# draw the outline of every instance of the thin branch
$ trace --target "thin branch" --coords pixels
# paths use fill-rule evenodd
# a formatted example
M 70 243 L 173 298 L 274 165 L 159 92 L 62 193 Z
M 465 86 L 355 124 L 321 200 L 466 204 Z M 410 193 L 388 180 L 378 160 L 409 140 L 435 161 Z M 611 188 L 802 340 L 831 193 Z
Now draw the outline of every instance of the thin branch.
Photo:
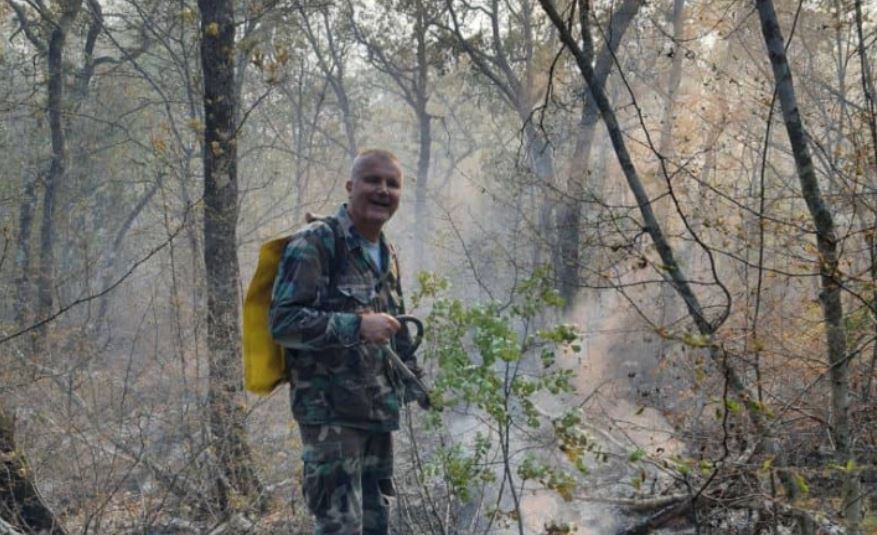
M 186 227 L 188 216 L 192 206 L 188 206 L 185 210 L 183 220 L 180 224 L 166 240 L 152 249 L 144 256 L 136 261 L 117 279 L 99 292 L 82 297 L 60 307 L 57 311 L 42 319 L 26 327 L 0 338 L 0 346 L 30 332 L 45 326 L 74 308 L 100 298 L 108 294 L 120 285 L 142 265 L 170 244 L 179 233 Z

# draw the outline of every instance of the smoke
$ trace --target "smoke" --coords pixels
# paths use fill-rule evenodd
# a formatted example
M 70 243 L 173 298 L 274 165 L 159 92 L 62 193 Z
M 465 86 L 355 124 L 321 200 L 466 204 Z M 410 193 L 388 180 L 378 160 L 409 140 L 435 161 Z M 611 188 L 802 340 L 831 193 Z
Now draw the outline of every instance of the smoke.
M 615 294 L 604 294 L 587 298 L 567 316 L 566 321 L 577 326 L 584 337 L 581 352 L 564 354 L 562 364 L 577 371 L 577 398 L 582 401 L 583 427 L 595 442 L 594 452 L 607 452 L 606 460 L 589 459 L 588 466 L 590 473 L 582 479 L 580 493 L 568 503 L 556 492 L 545 490 L 528 491 L 521 497 L 526 533 L 545 534 L 547 525 L 573 523 L 577 534 L 601 535 L 616 532 L 630 521 L 624 511 L 612 503 L 613 499 L 629 499 L 652 492 L 667 483 L 666 476 L 645 461 L 671 458 L 684 452 L 684 444 L 676 437 L 672 426 L 659 410 L 649 405 L 655 392 L 661 390 L 660 377 L 661 342 L 639 319 L 633 316 Z M 569 405 L 555 398 L 540 399 L 540 409 L 553 415 L 569 409 Z

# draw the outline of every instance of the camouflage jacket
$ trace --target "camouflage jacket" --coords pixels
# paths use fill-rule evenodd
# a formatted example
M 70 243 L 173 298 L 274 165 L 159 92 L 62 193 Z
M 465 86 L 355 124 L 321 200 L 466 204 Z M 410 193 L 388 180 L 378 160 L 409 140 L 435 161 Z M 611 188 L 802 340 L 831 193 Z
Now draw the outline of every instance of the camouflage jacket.
M 307 425 L 335 424 L 373 431 L 390 431 L 398 428 L 401 401 L 400 380 L 388 367 L 384 347 L 362 343 L 359 336 L 360 312 L 385 312 L 393 315 L 404 314 L 404 307 L 395 252 L 382 235 L 380 240 L 383 270 L 379 271 L 368 254 L 347 213 L 346 205 L 342 205 L 334 217 L 315 221 L 297 232 L 286 247 L 275 280 L 270 311 L 271 334 L 279 344 L 297 351 L 287 351 L 287 366 L 293 378 L 291 400 L 293 415 L 299 423 Z M 403 328 L 390 343 L 398 355 L 414 366 L 410 334 Z

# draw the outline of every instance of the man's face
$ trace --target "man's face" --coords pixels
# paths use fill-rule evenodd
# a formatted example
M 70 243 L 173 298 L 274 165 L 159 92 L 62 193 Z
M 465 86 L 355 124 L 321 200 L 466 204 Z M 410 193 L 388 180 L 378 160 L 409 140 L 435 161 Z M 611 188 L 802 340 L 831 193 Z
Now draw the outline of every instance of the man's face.
M 377 156 L 367 156 L 358 158 L 353 168 L 351 179 L 346 184 L 346 188 L 349 193 L 348 210 L 354 222 L 368 225 L 381 227 L 392 217 L 398 207 L 402 189 L 402 172 L 398 165 L 388 158 Z

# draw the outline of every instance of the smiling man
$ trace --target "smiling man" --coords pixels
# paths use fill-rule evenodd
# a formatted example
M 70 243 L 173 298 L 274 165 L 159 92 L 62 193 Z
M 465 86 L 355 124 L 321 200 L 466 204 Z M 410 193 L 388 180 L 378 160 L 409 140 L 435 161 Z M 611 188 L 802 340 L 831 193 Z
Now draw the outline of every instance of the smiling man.
M 354 160 L 347 184 L 348 200 L 335 215 L 312 222 L 290 239 L 277 273 L 270 312 L 271 331 L 276 341 L 287 348 L 287 367 L 292 379 L 291 400 L 293 415 L 299 425 L 303 446 L 303 494 L 316 520 L 316 534 L 388 534 L 388 497 L 394 495 L 391 477 L 393 468 L 391 432 L 398 429 L 404 382 L 387 364 L 386 351 L 395 351 L 412 371 L 420 375 L 412 354 L 410 333 L 393 317 L 404 313 L 396 253 L 381 230 L 398 209 L 404 177 L 397 156 L 385 150 L 371 150 L 362 153 Z

